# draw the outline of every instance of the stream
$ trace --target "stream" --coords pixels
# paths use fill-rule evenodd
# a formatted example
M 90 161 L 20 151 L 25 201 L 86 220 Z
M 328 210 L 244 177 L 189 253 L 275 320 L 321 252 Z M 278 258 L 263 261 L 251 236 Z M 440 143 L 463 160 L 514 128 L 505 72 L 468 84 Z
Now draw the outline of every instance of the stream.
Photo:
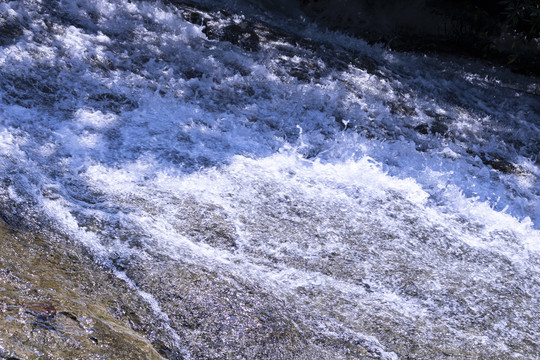
M 23 0 L 0 3 L 0 359 L 536 359 L 540 354 L 540 81 L 479 60 L 453 56 L 399 52 L 267 10 L 263 12 L 256 1 L 228 1 L 218 10 L 212 1 L 56 0 Z

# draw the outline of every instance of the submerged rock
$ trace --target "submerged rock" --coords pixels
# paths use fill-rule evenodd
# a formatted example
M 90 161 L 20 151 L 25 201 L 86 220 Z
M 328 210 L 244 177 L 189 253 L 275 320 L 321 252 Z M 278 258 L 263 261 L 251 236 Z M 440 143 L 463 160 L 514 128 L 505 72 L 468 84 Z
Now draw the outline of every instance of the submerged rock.
M 39 318 L 51 318 L 55 316 L 56 314 L 56 309 L 52 303 L 48 302 L 36 302 L 38 303 L 23 304 L 23 308 L 28 312 L 35 315 Z
M 28 12 L 39 38 L 20 44 L 20 54 L 0 49 L 6 61 L 0 74 L 0 216 L 10 227 L 0 224 L 0 358 L 25 359 L 303 359 L 490 358 L 533 357 L 538 354 L 539 302 L 537 231 L 509 216 L 533 214 L 538 220 L 536 183 L 538 171 L 534 164 L 511 165 L 526 156 L 536 156 L 534 139 L 537 109 L 529 82 L 522 81 L 513 91 L 505 87 L 512 79 L 476 75 L 477 65 L 383 51 L 357 39 L 308 27 L 303 29 L 266 24 L 258 17 L 184 7 L 142 2 L 103 2 L 98 6 L 79 0 L 71 9 L 51 0 L 46 7 L 9 4 L 21 13 Z M 493 194 L 510 206 L 507 215 L 491 209 Z M 492 99 L 504 99 L 495 110 Z
M 141 329 L 136 330 L 133 324 L 137 317 L 148 317 L 150 313 L 147 305 L 143 303 L 120 282 L 109 274 L 95 268 L 92 263 L 67 244 L 48 236 L 31 234 L 11 229 L 0 223 L 0 246 L 2 250 L 0 260 L 0 359 L 56 359 L 60 358 L 81 359 L 158 359 L 162 358 Z M 133 312 L 126 316 L 119 316 L 112 310 L 119 306 L 126 306 Z
M 0 359 L 65 358 L 94 359 L 234 359 L 308 359 L 316 356 L 321 359 L 343 358 L 342 350 L 326 349 L 312 342 L 313 335 L 308 336 L 297 326 L 302 321 L 291 315 L 295 311 L 280 300 L 268 295 L 254 284 L 243 284 L 241 279 L 232 279 L 200 267 L 165 259 L 150 263 L 136 262 L 130 264 L 129 276 L 136 282 L 140 282 L 144 291 L 152 292 L 161 305 L 179 339 L 161 325 L 162 321 L 136 291 L 102 267 L 94 263 L 63 239 L 17 231 L 0 222 L 0 245 L 3 250 L 0 258 Z

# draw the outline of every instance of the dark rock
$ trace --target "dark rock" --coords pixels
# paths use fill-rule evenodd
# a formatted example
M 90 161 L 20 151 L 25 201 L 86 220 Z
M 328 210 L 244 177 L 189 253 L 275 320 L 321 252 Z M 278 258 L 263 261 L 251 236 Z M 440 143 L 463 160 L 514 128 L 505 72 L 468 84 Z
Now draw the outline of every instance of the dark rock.
M 23 308 L 28 312 L 33 314 L 38 317 L 45 318 L 51 318 L 55 316 L 56 314 L 56 309 L 52 303 L 48 302 L 36 302 L 38 303 L 25 304 L 24 303 Z
M 242 23 L 240 24 L 232 24 L 227 26 L 223 29 L 222 34 L 220 38 L 221 41 L 227 41 L 239 46 L 246 50 L 251 51 L 256 51 L 260 48 L 258 35 L 255 33 L 252 25 L 248 23 Z
M 182 14 L 184 19 L 189 22 L 196 25 L 206 26 L 207 24 L 207 18 L 201 13 L 197 11 L 190 9 L 184 9 Z
M 414 131 L 415 130 L 419 133 L 425 135 L 429 134 L 428 133 L 429 128 L 428 124 L 421 124 L 415 127 L 414 126 Z
M 484 162 L 485 164 L 490 166 L 495 170 L 497 170 L 505 174 L 510 174 L 518 172 L 516 166 L 507 161 L 503 159 L 493 159 L 491 160 L 485 160 Z
M 301 67 L 293 67 L 288 71 L 289 75 L 290 75 L 296 78 L 301 81 L 306 82 L 310 82 L 310 81 L 312 77 L 308 70 Z
M 433 134 L 437 134 L 442 135 L 446 134 L 448 130 L 448 126 L 442 122 L 440 121 L 435 121 L 430 128 L 430 132 Z
M 209 40 L 217 40 L 229 42 L 242 48 L 248 51 L 258 51 L 260 48 L 260 42 L 261 40 L 259 36 L 256 32 L 256 28 L 252 23 L 245 21 L 238 23 L 232 22 L 222 28 L 219 23 L 213 22 L 209 20 L 205 22 L 205 26 L 202 31 L 203 31 Z

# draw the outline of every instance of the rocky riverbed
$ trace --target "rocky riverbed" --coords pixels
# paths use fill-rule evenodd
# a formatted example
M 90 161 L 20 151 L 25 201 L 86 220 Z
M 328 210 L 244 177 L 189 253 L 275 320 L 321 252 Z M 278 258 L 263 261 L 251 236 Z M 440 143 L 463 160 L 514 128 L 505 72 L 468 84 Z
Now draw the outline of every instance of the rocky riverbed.
M 228 1 L 221 10 L 204 0 L 190 2 L 26 0 L 0 4 L 0 245 L 0 358 L 13 359 L 505 359 L 536 358 L 540 353 L 540 197 L 539 80 L 469 58 L 399 52 L 303 21 L 291 19 L 251 1 Z
M 133 295 L 123 282 L 99 268 L 78 249 L 74 248 L 64 239 L 45 234 L 35 234 L 16 230 L 0 224 L 0 238 L 2 249 L 0 260 L 0 358 L 13 359 L 161 359 L 159 351 L 163 351 L 163 345 L 159 342 L 152 344 L 152 337 L 145 337 L 144 326 L 150 326 L 148 305 Z M 146 325 L 142 320 L 146 317 Z

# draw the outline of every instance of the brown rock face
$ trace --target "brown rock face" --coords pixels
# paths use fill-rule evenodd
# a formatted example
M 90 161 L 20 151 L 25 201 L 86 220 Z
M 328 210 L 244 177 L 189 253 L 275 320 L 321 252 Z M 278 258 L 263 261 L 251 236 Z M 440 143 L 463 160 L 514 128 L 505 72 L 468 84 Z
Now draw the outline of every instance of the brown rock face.
M 162 358 L 141 330 L 135 330 L 135 312 L 121 315 L 114 310 L 124 304 L 135 307 L 140 315 L 149 309 L 128 292 L 124 285 L 110 276 L 93 268 L 92 263 L 84 259 L 66 244 L 60 245 L 53 237 L 40 236 L 11 229 L 0 223 L 0 326 L 0 358 L 19 359 L 33 359 L 37 358 L 52 359 L 62 358 L 81 359 L 156 359 Z

